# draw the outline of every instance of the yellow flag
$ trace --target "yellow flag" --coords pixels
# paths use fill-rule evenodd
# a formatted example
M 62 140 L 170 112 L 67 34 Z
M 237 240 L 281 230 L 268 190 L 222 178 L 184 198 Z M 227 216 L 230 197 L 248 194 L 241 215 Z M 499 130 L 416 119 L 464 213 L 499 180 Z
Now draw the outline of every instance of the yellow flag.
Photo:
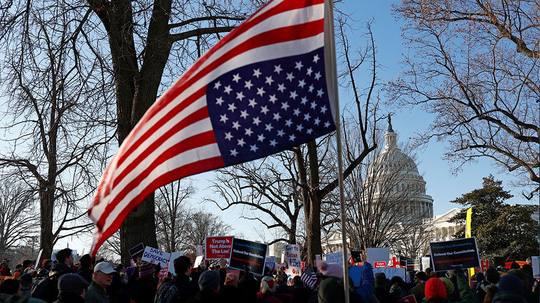
M 467 238 L 471 237 L 471 231 L 472 211 L 472 207 L 471 207 L 467 209 L 466 216 L 465 236 L 465 238 Z M 471 279 L 475 272 L 474 268 L 469 268 L 468 270 L 469 276 L 468 274 L 469 284 L 470 284 Z
M 468 210 L 467 208 L 466 219 L 465 236 L 465 238 L 467 238 L 471 237 L 471 230 L 472 208 L 471 206 Z

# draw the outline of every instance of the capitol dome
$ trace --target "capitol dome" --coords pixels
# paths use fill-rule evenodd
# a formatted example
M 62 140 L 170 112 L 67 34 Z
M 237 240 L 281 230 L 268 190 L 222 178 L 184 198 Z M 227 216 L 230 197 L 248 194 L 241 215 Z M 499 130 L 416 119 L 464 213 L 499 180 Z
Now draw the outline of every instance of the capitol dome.
M 384 136 L 385 138 L 385 147 L 369 168 L 367 181 L 376 183 L 375 198 L 396 200 L 394 202 L 400 204 L 406 211 L 402 212 L 408 215 L 403 216 L 403 220 L 407 220 L 429 218 L 433 217 L 433 201 L 432 197 L 426 194 L 426 183 L 421 175 L 419 174 L 417 166 L 413 159 L 398 148 L 397 141 L 397 135 L 393 130 L 390 118 L 388 120 L 388 129 Z

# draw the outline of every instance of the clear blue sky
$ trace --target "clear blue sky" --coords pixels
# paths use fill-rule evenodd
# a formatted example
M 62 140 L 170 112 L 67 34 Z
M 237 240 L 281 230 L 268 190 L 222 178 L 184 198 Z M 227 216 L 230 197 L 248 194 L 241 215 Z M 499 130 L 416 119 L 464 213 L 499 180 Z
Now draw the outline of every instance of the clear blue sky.
M 520 197 L 520 190 L 511 187 L 508 181 L 512 179 L 508 174 L 502 173 L 487 160 L 482 160 L 478 163 L 465 166 L 462 172 L 453 176 L 450 164 L 442 159 L 446 145 L 442 142 L 430 142 L 428 146 L 418 152 L 418 168 L 427 183 L 427 192 L 434 200 L 434 215 L 440 215 L 458 205 L 448 202 L 466 193 L 482 186 L 482 178 L 492 174 L 499 180 L 503 180 L 503 185 L 507 190 L 511 190 L 515 197 L 510 203 L 533 203 L 537 204 L 537 200 L 529 202 Z M 401 69 L 398 63 L 405 49 L 401 43 L 401 23 L 391 15 L 391 1 L 347 0 L 337 7 L 348 13 L 358 22 L 355 27 L 360 29 L 365 22 L 371 19 L 376 20 L 372 27 L 378 50 L 378 60 L 382 67 L 379 74 L 381 83 L 385 83 L 389 80 L 398 76 Z M 215 176 L 212 172 L 196 175 L 193 179 L 199 191 L 195 198 L 191 202 L 194 207 L 203 207 L 207 210 L 215 213 L 232 226 L 236 235 L 241 233 L 247 238 L 254 240 L 262 239 L 254 232 L 255 223 L 239 218 L 239 209 L 221 212 L 212 204 L 198 204 L 208 193 L 203 186 Z M 406 144 L 416 133 L 423 132 L 432 121 L 431 116 L 417 109 L 401 111 L 397 108 L 387 107 L 382 112 L 393 112 L 392 123 L 394 129 L 398 135 L 398 144 Z M 84 244 L 72 242 L 71 247 L 76 247 L 81 252 Z M 273 240 L 268 233 L 267 238 L 263 240 Z

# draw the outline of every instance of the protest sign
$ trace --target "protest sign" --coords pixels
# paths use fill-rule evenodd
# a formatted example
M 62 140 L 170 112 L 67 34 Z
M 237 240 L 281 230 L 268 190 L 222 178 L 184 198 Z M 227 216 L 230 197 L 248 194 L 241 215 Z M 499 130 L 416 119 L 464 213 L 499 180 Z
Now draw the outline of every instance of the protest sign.
M 130 256 L 134 259 L 136 259 L 137 256 L 142 254 L 144 252 L 145 248 L 143 243 L 139 243 L 139 244 L 133 247 L 129 250 Z
M 272 269 L 276 269 L 275 256 L 269 256 L 266 258 L 265 265 L 265 266 Z
M 170 257 L 170 253 L 159 250 L 155 248 L 149 247 L 147 246 L 145 249 L 141 259 L 142 261 L 147 262 L 154 264 L 159 264 L 161 268 L 158 277 L 161 278 L 166 276 L 168 271 L 168 266 Z
M 206 237 L 205 242 L 205 260 L 225 259 L 230 260 L 233 237 L 231 236 L 221 236 L 217 237 Z
M 174 267 L 174 259 L 175 261 L 178 257 L 183 256 L 183 252 L 172 252 L 170 256 L 169 264 L 168 268 L 168 272 L 169 272 L 174 276 L 176 276 L 176 273 Z
M 533 270 L 533 275 L 535 279 L 536 279 L 540 278 L 540 257 L 538 256 L 532 256 L 531 258 Z
M 456 240 L 439 242 L 431 242 L 430 247 L 432 262 L 434 271 L 445 271 L 453 269 L 457 267 L 466 268 L 472 268 L 480 266 L 478 251 L 475 237 L 459 239 Z
M 202 245 L 198 245 L 196 246 L 197 256 L 203 256 L 203 247 Z
M 339 252 L 335 253 L 325 254 L 326 262 L 329 263 L 336 263 L 342 265 L 343 263 L 343 254 L 342 252 Z
M 406 269 L 404 268 L 383 267 L 382 267 L 380 268 L 374 268 L 373 271 L 374 276 L 375 274 L 380 272 L 384 273 L 387 278 L 390 279 L 395 276 L 401 277 L 405 282 L 406 280 Z
M 366 252 L 367 254 L 367 259 L 366 261 L 371 264 L 375 264 L 375 262 L 388 262 L 390 254 L 390 248 L 367 248 Z
M 374 262 L 373 267 L 375 268 L 386 267 L 386 262 L 382 261 L 378 261 L 380 262 Z
M 160 264 L 161 267 L 166 267 L 169 261 L 170 257 L 170 253 L 159 250 L 158 249 L 147 246 L 145 249 L 141 260 L 145 262 L 148 262 L 154 264 Z
M 401 303 L 417 303 L 415 296 L 412 294 L 407 296 L 406 296 L 399 299 L 398 302 Z
M 234 238 L 233 243 L 230 263 L 229 267 L 242 270 L 245 268 L 250 272 L 257 275 L 263 275 L 264 273 L 265 258 L 268 249 L 267 244 L 265 244 Z
M 194 265 L 193 267 L 196 268 L 198 268 L 201 264 L 203 260 L 203 256 L 201 255 L 199 256 L 197 256 L 195 260 Z
M 34 265 L 34 268 L 37 269 L 39 268 L 41 264 L 40 265 L 40 260 L 42 255 L 43 249 L 40 249 L 39 254 L 38 252 L 38 256 Z
M 422 269 L 424 272 L 427 268 L 431 267 L 431 258 L 428 256 L 426 256 L 421 258 Z
M 301 274 L 301 270 L 302 264 L 300 256 L 300 252 L 299 245 L 294 244 L 292 245 L 285 245 L 285 251 L 286 261 L 288 265 L 288 273 L 292 276 L 296 276 Z

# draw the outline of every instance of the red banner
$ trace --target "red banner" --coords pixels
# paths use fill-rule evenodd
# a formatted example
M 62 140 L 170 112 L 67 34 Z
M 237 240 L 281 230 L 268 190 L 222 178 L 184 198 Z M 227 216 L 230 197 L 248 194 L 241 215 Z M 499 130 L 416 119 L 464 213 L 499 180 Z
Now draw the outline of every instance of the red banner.
M 219 237 L 206 237 L 205 250 L 205 260 L 224 259 L 230 259 L 231 255 L 233 236 L 223 236 Z
M 377 268 L 386 267 L 386 262 L 382 261 L 378 262 L 374 262 L 374 268 Z

